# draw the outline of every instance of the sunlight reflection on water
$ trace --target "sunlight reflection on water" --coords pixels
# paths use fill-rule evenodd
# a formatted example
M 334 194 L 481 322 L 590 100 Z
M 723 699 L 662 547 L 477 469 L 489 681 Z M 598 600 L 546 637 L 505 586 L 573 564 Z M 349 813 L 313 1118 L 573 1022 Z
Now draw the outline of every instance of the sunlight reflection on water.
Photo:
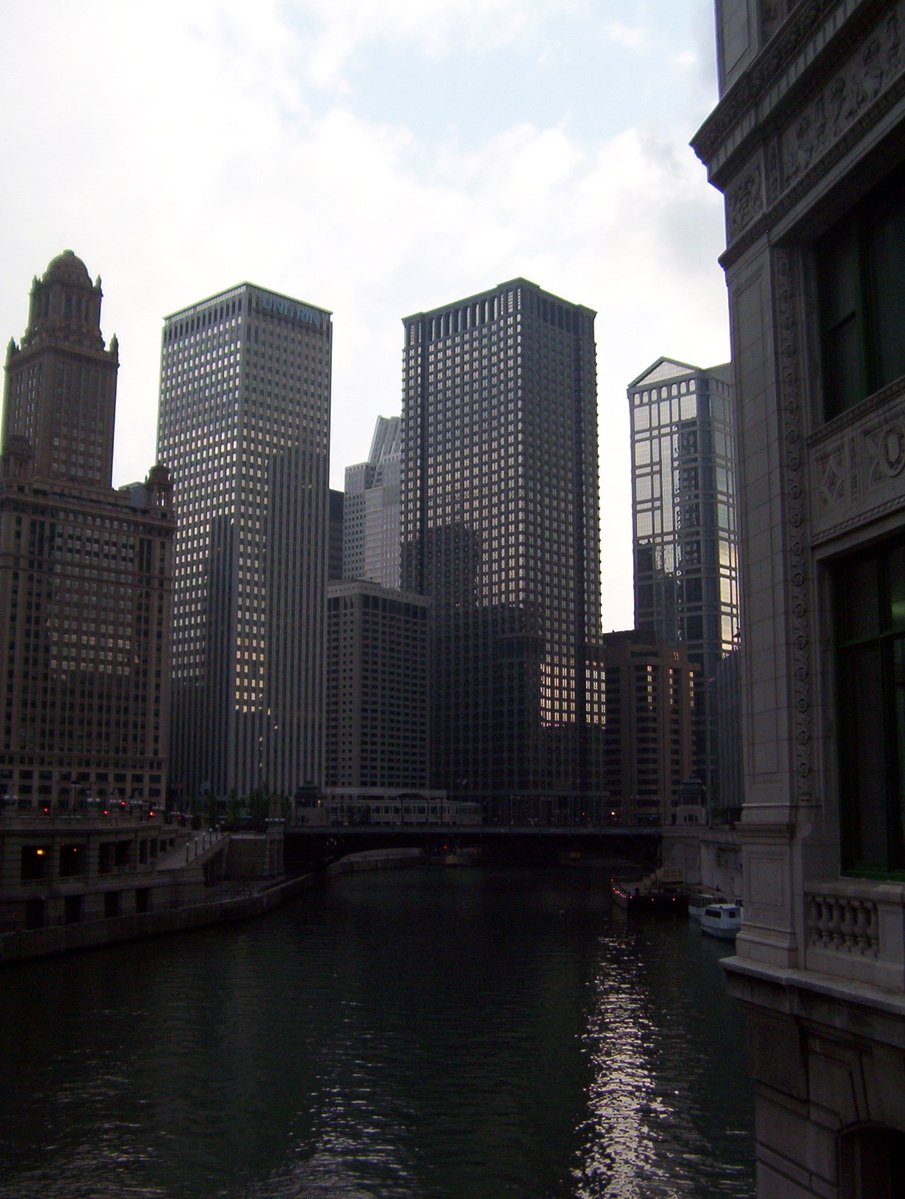
M 609 913 L 604 883 L 592 869 L 570 871 L 471 870 L 356 877 L 248 925 L 35 964 L 0 974 L 0 1025 L 17 1031 L 0 1044 L 0 1199 L 543 1199 L 742 1199 L 753 1193 L 752 1107 L 744 1076 L 741 1015 L 724 995 L 716 947 L 682 922 L 625 923 Z

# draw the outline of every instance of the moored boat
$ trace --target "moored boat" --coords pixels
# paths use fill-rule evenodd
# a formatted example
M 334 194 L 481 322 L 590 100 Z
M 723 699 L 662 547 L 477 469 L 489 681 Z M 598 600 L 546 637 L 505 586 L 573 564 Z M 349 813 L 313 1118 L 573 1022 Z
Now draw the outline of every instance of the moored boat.
M 722 940 L 733 940 L 741 926 L 742 912 L 741 903 L 714 903 L 706 906 L 702 912 L 701 921 L 701 932 Z
M 691 920 L 700 921 L 705 908 L 710 905 L 727 902 L 727 897 L 719 891 L 703 889 L 693 886 L 688 889 L 688 915 Z
M 640 879 L 631 881 L 611 879 L 611 893 L 614 904 L 628 911 L 661 911 L 686 912 L 688 903 L 688 893 L 684 884 L 684 874 L 680 869 L 663 867 Z

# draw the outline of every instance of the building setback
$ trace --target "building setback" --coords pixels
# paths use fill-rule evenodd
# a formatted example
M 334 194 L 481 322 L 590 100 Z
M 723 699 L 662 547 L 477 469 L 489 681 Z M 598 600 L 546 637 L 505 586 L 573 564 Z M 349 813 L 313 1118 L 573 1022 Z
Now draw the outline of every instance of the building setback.
M 115 337 L 107 350 L 100 331 L 101 286 L 92 284 L 82 261 L 68 250 L 52 261 L 42 279 L 33 282 L 28 327 L 20 345 L 9 343 L 0 466 L 0 684 L 0 795 L 24 807 L 77 808 L 94 801 L 135 799 L 162 804 L 166 788 L 173 518 L 169 478 L 163 467 L 153 467 L 146 482 L 116 491 L 111 485 L 118 353 Z
M 628 392 L 631 425 L 635 627 L 649 629 L 657 642 L 683 644 L 695 668 L 694 739 L 694 770 L 712 807 L 722 806 L 719 790 L 717 716 L 714 698 L 714 680 L 719 662 L 732 648 L 738 631 L 738 582 L 735 460 L 731 365 L 705 370 L 662 357 L 629 385 Z
M 719 103 L 693 141 L 726 202 L 727 247 L 721 259 L 727 275 L 738 415 L 739 502 L 743 572 L 741 653 L 744 801 L 740 826 L 744 880 L 744 920 L 733 957 L 725 961 L 730 991 L 742 1001 L 748 1024 L 749 1058 L 756 1083 L 758 1196 L 843 1199 L 905 1195 L 905 336 L 905 4 L 870 0 L 804 0 L 771 4 L 717 0 Z
M 173 777 L 182 799 L 208 792 L 220 798 L 264 789 L 289 796 L 303 784 L 322 782 L 324 656 L 324 601 L 328 548 L 328 465 L 332 326 L 329 312 L 246 283 L 166 317 L 162 341 L 159 431 L 159 455 L 172 471 L 179 525 L 175 550 L 173 681 Z
M 491 818 L 566 819 L 600 790 L 600 674 L 588 664 L 588 648 L 600 631 L 600 594 L 594 313 L 518 278 L 477 296 L 404 319 L 401 515 L 403 587 L 432 598 L 433 786 L 480 801 Z

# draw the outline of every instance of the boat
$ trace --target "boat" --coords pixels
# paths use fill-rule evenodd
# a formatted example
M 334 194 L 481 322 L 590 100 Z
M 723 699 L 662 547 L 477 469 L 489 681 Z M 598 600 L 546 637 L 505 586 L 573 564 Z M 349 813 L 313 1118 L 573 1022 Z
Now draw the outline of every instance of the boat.
M 690 920 L 700 921 L 704 910 L 708 906 L 728 902 L 727 898 L 723 893 L 716 890 L 709 890 L 693 886 L 688 889 L 688 915 Z
M 611 896 L 616 905 L 628 911 L 659 911 L 686 912 L 688 904 L 688 892 L 684 884 L 684 872 L 679 868 L 662 867 L 653 873 L 634 881 L 611 879 Z
M 742 915 L 742 907 L 740 903 L 714 903 L 706 906 L 702 912 L 701 921 L 701 932 L 722 940 L 734 940 L 741 925 Z

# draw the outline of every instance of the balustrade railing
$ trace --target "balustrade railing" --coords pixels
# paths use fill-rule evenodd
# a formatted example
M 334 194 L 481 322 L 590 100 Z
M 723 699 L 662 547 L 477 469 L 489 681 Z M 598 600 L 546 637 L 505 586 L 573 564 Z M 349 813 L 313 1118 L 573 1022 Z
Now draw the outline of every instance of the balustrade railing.
M 853 981 L 899 990 L 905 985 L 905 885 L 841 880 L 807 884 L 805 888 L 806 916 L 806 964 L 808 969 Z

